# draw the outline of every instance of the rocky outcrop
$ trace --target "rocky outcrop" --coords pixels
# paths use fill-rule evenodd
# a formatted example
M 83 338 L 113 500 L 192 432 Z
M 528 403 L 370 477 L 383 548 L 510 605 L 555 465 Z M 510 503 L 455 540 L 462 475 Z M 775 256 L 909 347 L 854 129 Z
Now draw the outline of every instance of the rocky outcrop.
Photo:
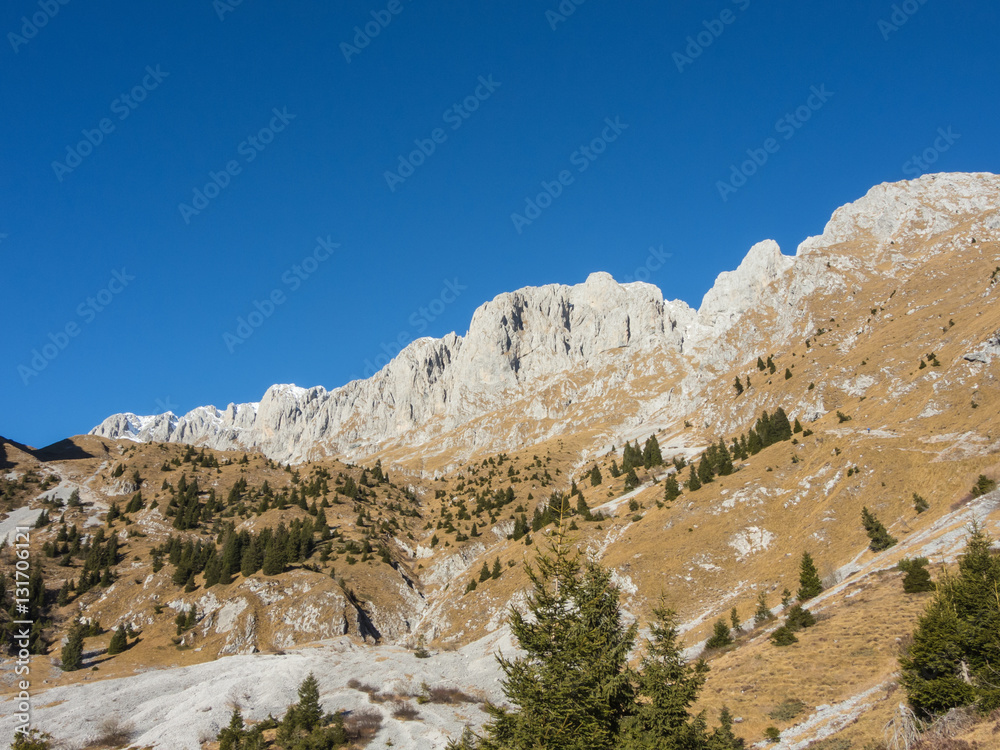
M 657 287 L 641 282 L 619 284 L 607 273 L 592 273 L 583 284 L 530 287 L 500 295 L 476 309 L 467 334 L 415 340 L 374 376 L 331 389 L 273 385 L 258 403 L 198 408 L 181 417 L 169 413 L 156 416 L 112 415 L 90 432 L 111 439 L 205 444 L 215 449 L 258 449 L 273 459 L 296 462 L 334 454 L 356 461 L 379 450 L 399 461 L 445 453 L 455 462 L 482 450 L 494 452 L 524 446 L 566 431 L 558 426 L 584 418 L 607 425 L 609 443 L 653 418 L 676 419 L 704 401 L 706 384 L 719 372 L 753 357 L 769 341 L 803 338 L 821 322 L 812 320 L 807 302 L 825 295 L 849 296 L 869 274 L 895 274 L 917 266 L 921 259 L 910 257 L 916 239 L 967 227 L 974 233 L 995 233 L 1000 177 L 990 174 L 943 174 L 873 187 L 864 197 L 836 211 L 822 234 L 802 242 L 795 256 L 785 256 L 771 239 L 754 245 L 736 271 L 721 273 L 696 313 L 683 301 L 665 301 Z M 753 310 L 754 325 L 738 325 Z

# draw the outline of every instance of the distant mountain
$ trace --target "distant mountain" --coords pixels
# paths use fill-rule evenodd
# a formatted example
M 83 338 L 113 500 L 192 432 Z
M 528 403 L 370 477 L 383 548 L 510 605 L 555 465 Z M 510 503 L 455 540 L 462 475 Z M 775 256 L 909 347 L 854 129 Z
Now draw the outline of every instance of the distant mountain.
M 862 198 L 837 210 L 821 235 L 802 242 L 794 257 L 782 255 L 777 244 L 769 240 L 754 245 L 736 271 L 721 273 L 696 312 L 682 301 L 664 301 L 659 288 L 642 282 L 619 284 L 607 273 L 593 273 L 583 284 L 529 287 L 497 296 L 477 309 L 466 334 L 415 340 L 376 375 L 328 391 L 322 387 L 271 386 L 258 403 L 198 407 L 184 416 L 115 414 L 89 432 L 110 439 L 202 444 L 219 449 L 257 449 L 275 460 L 298 462 L 330 455 L 355 460 L 378 453 L 400 463 L 431 470 L 446 468 L 477 453 L 514 449 L 586 427 L 593 450 L 616 443 L 652 418 L 664 426 L 704 401 L 710 374 L 756 359 L 760 350 L 781 350 L 821 326 L 830 297 L 852 300 L 859 285 L 874 277 L 903 278 L 917 272 L 929 256 L 925 241 L 966 223 L 982 234 L 1000 227 L 998 175 L 982 174 L 935 174 L 915 180 L 875 186 Z

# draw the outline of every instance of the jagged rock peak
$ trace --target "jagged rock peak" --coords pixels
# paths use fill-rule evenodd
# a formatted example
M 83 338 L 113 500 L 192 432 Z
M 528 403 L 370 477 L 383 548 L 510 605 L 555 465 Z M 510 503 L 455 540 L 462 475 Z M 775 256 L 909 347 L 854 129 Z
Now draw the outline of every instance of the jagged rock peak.
M 706 294 L 698 311 L 698 323 L 707 330 L 710 338 L 720 335 L 735 323 L 745 312 L 753 307 L 767 287 L 793 266 L 794 258 L 782 254 L 777 243 L 771 239 L 754 244 L 735 271 L 720 273 L 714 285 Z

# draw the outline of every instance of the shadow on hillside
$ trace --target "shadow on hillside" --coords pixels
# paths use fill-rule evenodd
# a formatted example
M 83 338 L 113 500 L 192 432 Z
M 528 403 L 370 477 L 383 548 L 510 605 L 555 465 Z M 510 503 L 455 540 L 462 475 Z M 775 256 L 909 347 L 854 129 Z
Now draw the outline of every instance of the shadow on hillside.
M 68 438 L 57 442 L 38 450 L 29 451 L 32 455 L 40 461 L 45 462 L 58 460 L 62 461 L 67 460 L 73 460 L 91 458 L 95 456 L 75 443 L 72 438 Z

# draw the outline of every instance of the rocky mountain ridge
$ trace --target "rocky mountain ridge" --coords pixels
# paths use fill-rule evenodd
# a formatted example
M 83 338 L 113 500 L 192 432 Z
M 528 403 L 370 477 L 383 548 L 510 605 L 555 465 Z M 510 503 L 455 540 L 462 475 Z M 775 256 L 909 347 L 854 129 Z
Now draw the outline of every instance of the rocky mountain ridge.
M 297 462 L 333 455 L 355 461 L 387 450 L 395 463 L 427 469 L 435 455 L 448 454 L 450 464 L 475 454 L 540 442 L 563 430 L 556 423 L 591 421 L 595 410 L 604 417 L 605 430 L 593 443 L 611 445 L 657 412 L 669 412 L 673 419 L 703 400 L 705 384 L 718 372 L 753 358 L 761 345 L 806 337 L 817 325 L 806 302 L 819 296 L 852 296 L 867 275 L 906 276 L 926 259 L 909 254 L 909 243 L 946 232 L 962 222 L 972 220 L 982 234 L 1000 228 L 1000 176 L 981 173 L 929 175 L 913 181 L 879 184 L 858 200 L 836 210 L 822 234 L 803 241 L 794 256 L 785 256 L 771 239 L 754 245 L 736 271 L 722 272 L 696 312 L 683 301 L 665 301 L 658 287 L 642 282 L 619 284 L 607 273 L 592 273 L 583 284 L 530 287 L 500 295 L 476 309 L 467 334 L 415 340 L 376 375 L 331 390 L 283 385 L 269 387 L 259 403 L 198 407 L 184 416 L 117 414 L 109 417 L 89 433 L 111 439 L 202 444 L 219 450 L 256 449 L 275 460 Z M 730 335 L 749 310 L 769 318 L 768 330 Z M 608 410 L 607 393 L 620 390 L 624 401 Z M 515 407 L 521 418 L 514 424 L 501 416 Z

